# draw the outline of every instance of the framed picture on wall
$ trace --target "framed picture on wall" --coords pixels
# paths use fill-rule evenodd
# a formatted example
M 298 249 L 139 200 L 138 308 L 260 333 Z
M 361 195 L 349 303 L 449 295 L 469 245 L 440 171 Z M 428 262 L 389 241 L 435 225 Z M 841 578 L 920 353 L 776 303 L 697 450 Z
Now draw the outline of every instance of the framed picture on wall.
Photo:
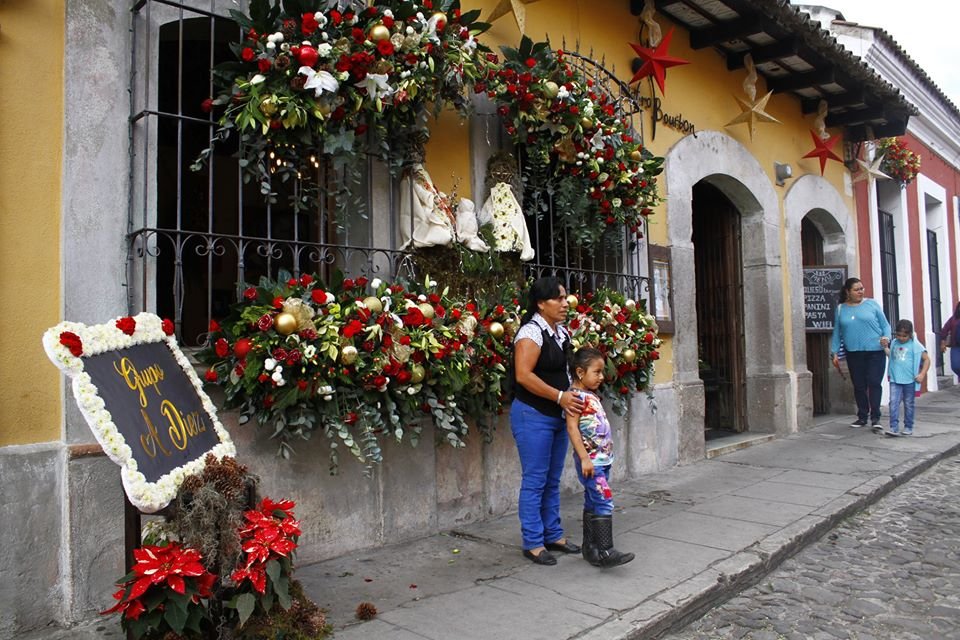
M 651 307 L 649 311 L 654 317 L 659 327 L 659 334 L 672 334 L 674 330 L 674 320 L 672 298 L 672 268 L 669 248 L 652 244 L 648 246 L 650 283 L 651 291 L 650 299 Z

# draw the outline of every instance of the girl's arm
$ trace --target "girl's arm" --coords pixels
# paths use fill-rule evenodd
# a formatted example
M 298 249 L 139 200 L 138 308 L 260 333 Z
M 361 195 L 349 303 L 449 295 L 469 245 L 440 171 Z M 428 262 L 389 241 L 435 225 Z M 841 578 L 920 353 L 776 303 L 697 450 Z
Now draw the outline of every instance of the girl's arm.
M 920 370 L 918 374 L 915 379 L 916 382 L 921 382 L 923 381 L 930 366 L 930 359 L 926 351 L 921 352 L 921 363 Z
M 592 461 L 589 456 L 583 443 L 582 436 L 579 427 L 579 416 L 568 413 L 566 419 L 567 434 L 574 449 L 581 463 L 581 472 L 584 477 L 589 478 L 593 476 L 594 468 Z

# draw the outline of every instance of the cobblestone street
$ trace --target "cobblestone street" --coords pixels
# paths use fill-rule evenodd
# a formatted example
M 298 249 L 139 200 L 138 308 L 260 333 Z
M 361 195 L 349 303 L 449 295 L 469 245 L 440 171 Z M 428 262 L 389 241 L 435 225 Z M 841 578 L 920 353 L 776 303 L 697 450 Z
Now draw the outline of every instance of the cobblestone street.
M 922 640 L 960 638 L 960 459 L 954 457 L 939 464 L 894 491 L 873 506 L 850 519 L 782 565 L 755 586 L 708 613 L 679 632 L 664 637 L 668 640 L 709 639 L 778 640 L 829 640 L 834 638 L 860 640 Z

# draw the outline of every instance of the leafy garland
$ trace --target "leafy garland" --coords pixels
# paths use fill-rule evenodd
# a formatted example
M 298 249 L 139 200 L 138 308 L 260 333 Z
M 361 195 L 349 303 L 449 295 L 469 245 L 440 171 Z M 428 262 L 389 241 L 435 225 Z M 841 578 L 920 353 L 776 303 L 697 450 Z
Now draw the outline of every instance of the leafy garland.
M 919 155 L 909 150 L 903 140 L 893 137 L 880 139 L 876 154 L 883 155 L 883 159 L 880 169 L 899 183 L 902 188 L 915 179 L 920 170 L 921 164 L 921 159 Z
M 522 311 L 519 296 L 487 303 L 455 297 L 429 279 L 411 289 L 401 284 L 336 277 L 326 285 L 313 276 L 281 274 L 280 281 L 262 279 L 259 285 L 245 288 L 243 298 L 224 321 L 212 323 L 209 344 L 198 357 L 210 366 L 205 378 L 224 387 L 227 408 L 240 408 L 242 424 L 254 418 L 278 440 L 282 457 L 292 455 L 294 439 L 308 439 L 318 430 L 331 441 L 331 472 L 337 471 L 341 444 L 366 465 L 380 463 L 384 438 L 418 444 L 424 419 L 432 419 L 439 440 L 458 448 L 464 446 L 472 417 L 484 438 L 491 437 L 495 417 L 506 403 L 512 340 Z M 621 413 L 628 393 L 650 388 L 659 343 L 653 318 L 638 304 L 614 292 L 603 291 L 575 306 L 569 325 L 578 344 L 598 345 L 608 357 L 606 393 Z
M 660 201 L 655 178 L 662 170 L 663 158 L 654 156 L 633 135 L 618 115 L 611 97 L 568 63 L 563 51 L 552 51 L 549 42 L 534 43 L 524 36 L 518 49 L 503 47 L 504 61 L 500 70 L 488 72 L 487 83 L 479 85 L 498 105 L 498 111 L 514 144 L 524 150 L 524 178 L 527 185 L 534 185 L 554 198 L 553 209 L 573 243 L 595 249 L 609 230 L 624 227 L 638 237 L 642 236 L 644 220 Z M 534 200 L 533 207 L 543 208 Z
M 466 89 L 486 73 L 492 62 L 487 49 L 475 39 L 489 27 L 477 20 L 480 10 L 461 12 L 459 0 L 380 0 L 360 11 L 321 9 L 322 0 L 286 0 L 272 4 L 267 0 L 250 0 L 249 15 L 233 10 L 230 14 L 245 35 L 243 42 L 231 45 L 237 60 L 216 66 L 213 75 L 219 94 L 204 101 L 204 110 L 223 109 L 216 118 L 220 126 L 209 146 L 192 166 L 198 171 L 210 156 L 215 144 L 236 133 L 240 138 L 239 157 L 246 181 L 256 180 L 268 201 L 276 202 L 275 180 L 298 183 L 292 204 L 295 209 L 317 210 L 325 187 L 317 178 L 321 160 L 328 159 L 341 177 L 338 195 L 349 195 L 360 179 L 360 162 L 367 152 L 383 159 L 395 173 L 413 161 L 427 132 L 426 118 L 431 108 L 436 113 L 449 106 L 465 114 L 467 106 Z M 338 203 L 345 207 L 347 198 L 339 197 Z

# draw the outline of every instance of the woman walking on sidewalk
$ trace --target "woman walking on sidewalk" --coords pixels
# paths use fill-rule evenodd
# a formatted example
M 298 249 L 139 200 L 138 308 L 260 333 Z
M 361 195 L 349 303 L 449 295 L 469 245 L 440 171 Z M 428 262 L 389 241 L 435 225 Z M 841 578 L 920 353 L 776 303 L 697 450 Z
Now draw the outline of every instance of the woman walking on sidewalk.
M 960 303 L 958 303 L 953 314 L 942 327 L 940 333 L 940 346 L 941 352 L 945 352 L 949 347 L 950 353 L 950 365 L 952 370 L 956 376 L 960 377 Z
M 567 449 L 567 437 L 564 413 L 579 415 L 583 408 L 582 399 L 567 390 L 570 384 L 568 369 L 571 340 L 564 326 L 568 307 L 565 289 L 554 276 L 537 279 L 530 287 L 527 309 L 514 342 L 515 397 L 510 411 L 511 429 L 518 449 L 522 472 L 518 513 L 521 524 L 523 555 L 538 565 L 555 565 L 556 559 L 549 550 L 567 553 L 580 553 L 580 547 L 567 541 L 561 524 L 559 486 Z
M 890 344 L 890 326 L 880 305 L 872 299 L 866 298 L 863 284 L 858 278 L 848 278 L 840 293 L 840 303 L 836 311 L 831 346 L 831 358 L 835 367 L 839 367 L 838 352 L 843 343 L 857 406 L 857 418 L 850 426 L 857 428 L 866 426 L 868 417 L 874 427 L 879 426 L 883 376 L 886 366 L 885 348 Z

